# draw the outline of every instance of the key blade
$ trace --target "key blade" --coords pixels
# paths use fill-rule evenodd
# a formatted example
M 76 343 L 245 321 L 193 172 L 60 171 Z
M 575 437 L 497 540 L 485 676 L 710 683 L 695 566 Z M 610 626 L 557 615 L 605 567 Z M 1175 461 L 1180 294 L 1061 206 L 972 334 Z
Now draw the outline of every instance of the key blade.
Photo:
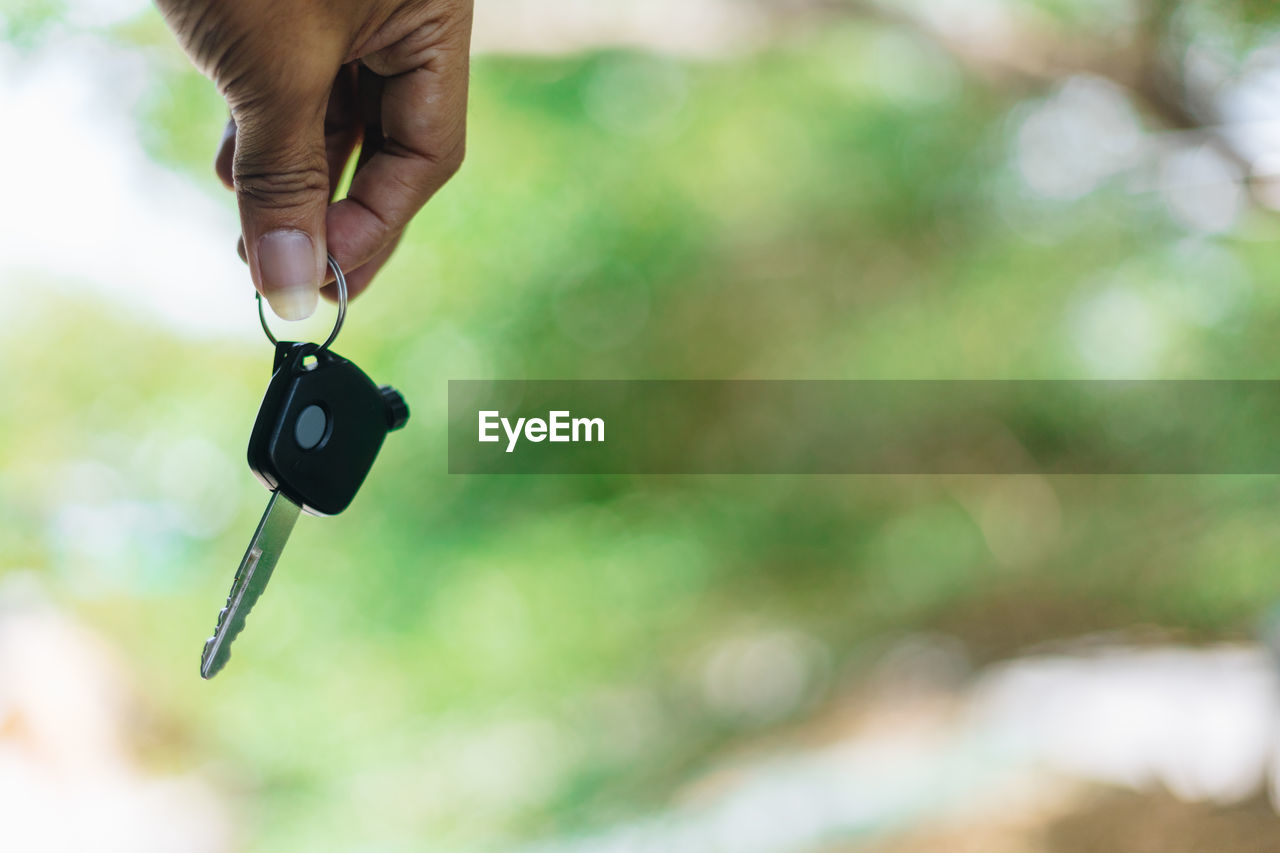
M 226 605 L 219 614 L 214 634 L 205 642 L 201 662 L 201 677 L 209 680 L 222 669 L 229 658 L 232 643 L 243 628 L 248 614 L 264 590 L 300 513 L 300 507 L 278 492 L 273 492 L 253 537 L 236 573 Z

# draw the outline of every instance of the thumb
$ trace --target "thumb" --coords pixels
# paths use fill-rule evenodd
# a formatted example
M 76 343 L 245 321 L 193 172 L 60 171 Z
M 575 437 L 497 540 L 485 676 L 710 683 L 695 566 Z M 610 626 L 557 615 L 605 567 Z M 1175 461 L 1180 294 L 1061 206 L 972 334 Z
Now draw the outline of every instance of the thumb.
M 323 124 L 328 95 L 326 90 L 300 96 L 296 92 L 278 96 L 265 92 L 233 111 L 237 127 L 232 171 L 239 209 L 247 261 L 256 287 L 279 317 L 286 320 L 302 320 L 314 312 L 326 268 L 325 215 L 330 193 Z

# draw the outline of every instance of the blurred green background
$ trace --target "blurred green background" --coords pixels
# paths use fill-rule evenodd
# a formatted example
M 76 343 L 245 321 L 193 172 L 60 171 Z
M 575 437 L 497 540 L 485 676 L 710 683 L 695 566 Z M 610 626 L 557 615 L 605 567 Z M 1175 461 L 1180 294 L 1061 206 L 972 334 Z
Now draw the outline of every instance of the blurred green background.
M 44 269 L 6 267 L 0 325 L 0 573 L 34 573 L 52 598 L 115 648 L 146 711 L 133 734 L 147 767 L 200 771 L 228 800 L 243 851 L 503 849 L 584 832 L 651 811 L 725 752 L 804 724 L 844 693 L 891 638 L 923 630 L 959 637 L 979 664 L 1051 639 L 1144 625 L 1190 640 L 1250 637 L 1280 591 L 1275 477 L 1095 478 L 449 477 L 444 470 L 446 380 L 456 378 L 1277 378 L 1280 355 L 1280 253 L 1265 160 L 1267 134 L 1238 138 L 1232 128 L 1280 119 L 1280 70 L 1270 3 L 1043 3 L 963 5 L 940 24 L 915 5 L 781 6 L 761 39 L 673 53 L 635 46 L 478 53 L 474 63 L 467 165 L 422 213 L 376 286 L 355 303 L 336 349 L 405 393 L 415 413 L 407 431 L 393 435 L 353 508 L 336 519 L 303 518 L 224 675 L 200 682 L 195 662 L 266 496 L 241 459 L 272 356 L 245 298 L 243 335 L 188 335 L 101 290 L 75 288 Z M 210 169 L 226 112 L 211 85 L 188 67 L 153 10 L 80 30 L 62 3 L 20 3 L 1 17 L 13 67 L 71 35 L 126 49 L 144 63 L 146 85 L 128 117 L 147 156 L 220 204 L 232 229 L 235 206 Z M 980 23 L 995 8 L 1027 30 L 984 43 Z M 778 654 L 732 666 L 734 642 L 762 636 Z M 75 206 L 75 187 L 47 185 Z

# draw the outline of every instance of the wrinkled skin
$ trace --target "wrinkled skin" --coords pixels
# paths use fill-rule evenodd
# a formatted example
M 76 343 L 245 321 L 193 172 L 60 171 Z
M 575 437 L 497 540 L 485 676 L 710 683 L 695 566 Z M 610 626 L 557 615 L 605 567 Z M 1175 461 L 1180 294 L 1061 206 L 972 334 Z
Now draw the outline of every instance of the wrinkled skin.
M 226 99 L 232 116 L 215 162 L 218 175 L 237 195 L 242 225 L 242 251 L 255 284 L 281 318 L 300 319 L 314 312 L 317 289 L 327 276 L 326 251 L 344 268 L 352 295 L 362 291 L 390 256 L 410 219 L 457 170 L 463 160 L 472 0 L 194 0 L 157 0 L 162 14 L 195 64 L 214 81 Z M 360 157 L 347 197 L 330 203 L 333 191 L 356 148 Z

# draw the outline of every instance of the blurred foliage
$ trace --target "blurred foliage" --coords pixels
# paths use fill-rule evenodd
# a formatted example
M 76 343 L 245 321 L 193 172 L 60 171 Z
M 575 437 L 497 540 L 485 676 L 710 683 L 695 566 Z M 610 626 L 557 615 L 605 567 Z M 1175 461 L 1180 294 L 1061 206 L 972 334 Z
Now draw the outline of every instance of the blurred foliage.
M 468 164 L 427 208 L 376 287 L 357 303 L 339 350 L 404 391 L 416 413 L 409 430 L 392 438 L 358 501 L 338 520 L 304 518 L 224 677 L 198 684 L 195 657 L 266 495 L 242 464 L 242 447 L 268 373 L 269 348 L 184 340 L 31 275 L 22 323 L 5 327 L 0 354 L 11 368 L 0 408 L 0 551 L 8 568 L 34 567 L 129 654 L 147 700 L 181 725 L 150 744 L 155 762 L 207 765 L 236 800 L 250 851 L 487 849 L 580 830 L 661 802 L 715 750 L 815 712 L 893 634 L 942 629 L 967 639 L 980 659 L 1063 635 L 1149 623 L 1203 637 L 1243 635 L 1280 591 L 1276 478 L 451 478 L 443 472 L 447 378 L 1054 378 L 1092 375 L 1075 328 L 1083 305 L 1122 284 L 1161 318 L 1167 339 L 1152 376 L 1275 378 L 1280 358 L 1275 222 L 1251 212 L 1230 237 L 1188 234 L 1156 194 L 1109 183 L 1071 203 L 1034 198 L 1021 184 L 1010 151 L 1022 95 L 972 80 L 947 57 L 876 27 L 844 23 L 755 55 L 702 63 L 620 51 L 557 59 L 478 58 L 474 66 Z M 140 139 L 154 157 L 215 189 L 209 166 L 224 116 L 213 88 L 182 64 L 154 21 L 122 28 L 115 37 L 152 53 L 157 77 L 139 115 Z M 803 688 L 778 705 L 718 701 L 706 675 L 727 639 L 781 631 L 807 639 Z M 1231 310 L 1209 323 L 1178 314 L 1178 295 L 1226 271 L 1244 285 Z
M 7 4 L 0 17 L 0 35 L 5 43 L 22 48 L 28 48 L 41 39 L 47 31 L 57 23 L 66 12 L 66 4 L 61 0 L 13 0 L 12 4 Z

